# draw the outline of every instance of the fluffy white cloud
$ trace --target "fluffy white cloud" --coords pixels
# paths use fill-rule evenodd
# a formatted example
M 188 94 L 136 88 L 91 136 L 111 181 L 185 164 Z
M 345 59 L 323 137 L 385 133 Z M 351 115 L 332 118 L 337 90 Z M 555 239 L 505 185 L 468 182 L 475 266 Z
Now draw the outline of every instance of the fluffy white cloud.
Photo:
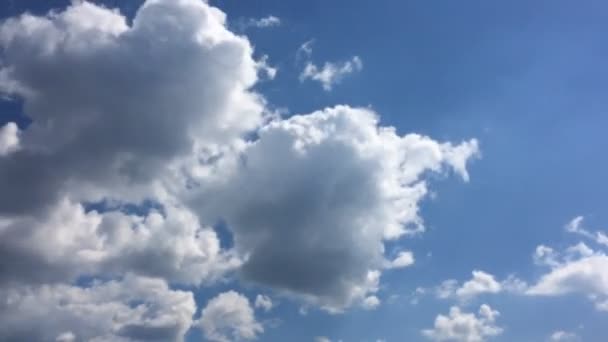
M 472 273 L 472 278 L 459 286 L 457 280 L 451 279 L 444 281 L 436 287 L 434 292 L 437 298 L 444 299 L 455 298 L 463 302 L 468 301 L 482 294 L 495 294 L 503 292 L 523 293 L 527 289 L 527 284 L 518 278 L 512 275 L 501 281 L 497 281 L 493 275 L 480 270 L 474 270 Z
M 433 329 L 422 330 L 422 334 L 426 337 L 434 341 L 484 342 L 491 337 L 499 335 L 504 331 L 494 323 L 499 315 L 498 311 L 492 310 L 490 306 L 483 304 L 480 308 L 477 316 L 473 313 L 462 312 L 458 307 L 451 307 L 448 316 L 440 315 L 436 317 Z
M 410 266 L 414 264 L 415 260 L 413 253 L 410 251 L 401 251 L 403 252 L 399 252 L 398 256 L 389 263 L 388 267 L 391 268 L 402 268 Z
M 344 62 L 326 62 L 321 68 L 311 62 L 307 62 L 306 66 L 300 75 L 300 81 L 311 80 L 319 82 L 325 91 L 329 91 L 332 90 L 333 86 L 341 82 L 344 77 L 349 74 L 361 71 L 363 67 L 362 60 L 357 56 L 355 56 Z
M 43 16 L 24 15 L 6 20 L 0 26 L 0 48 L 2 52 L 0 90 L 23 99 L 25 114 L 34 121 L 20 136 L 20 150 L 0 159 L 0 213 L 22 213 L 48 204 L 62 194 L 68 193 L 78 200 L 90 200 L 110 196 L 123 198 L 159 194 L 146 186 L 157 182 L 174 162 L 207 145 L 231 141 L 261 124 L 264 109 L 263 100 L 249 89 L 257 80 L 258 63 L 252 59 L 252 48 L 247 39 L 236 35 L 226 29 L 224 13 L 200 0 L 151 0 L 143 3 L 129 26 L 125 17 L 118 12 L 83 1 L 76 1 L 66 9 Z
M 239 340 L 251 340 L 256 338 L 258 334 L 264 332 L 263 325 L 256 321 L 254 311 L 246 297 L 234 291 L 229 291 L 220 294 L 210 300 L 201 313 L 201 317 L 199 323 L 207 339 L 211 341 L 224 342 Z
M 128 275 L 122 281 L 95 282 L 89 287 L 81 287 L 66 285 L 47 285 L 4 288 L 0 289 L 0 296 L 3 300 L 0 312 L 0 340 L 7 341 L 124 341 L 147 340 L 170 341 L 182 341 L 185 333 L 191 326 L 196 307 L 192 293 L 170 289 L 165 282 L 159 279 L 138 277 Z
M 0 128 L 0 157 L 1 157 L 17 150 L 19 146 L 19 130 L 17 126 L 14 122 L 10 122 Z
M 256 297 L 254 304 L 255 308 L 260 308 L 264 310 L 265 311 L 269 311 L 272 309 L 274 305 L 270 297 L 263 295 L 258 294 Z
M 427 137 L 414 134 L 399 136 L 392 127 L 380 127 L 375 113 L 367 109 L 340 106 L 306 115 L 297 115 L 285 120 L 271 122 L 259 131 L 259 139 L 247 145 L 235 156 L 232 170 L 224 168 L 199 180 L 200 187 L 191 193 L 193 205 L 202 217 L 223 217 L 234 235 L 236 248 L 240 255 L 247 256 L 241 272 L 245 278 L 287 292 L 297 294 L 327 307 L 338 309 L 362 300 L 377 287 L 377 279 L 385 263 L 383 241 L 423 231 L 422 219 L 418 216 L 418 203 L 427 194 L 427 185 L 423 177 L 430 171 L 441 172 L 449 167 L 466 179 L 468 175 L 461 162 L 477 155 L 477 142 L 473 140 L 456 145 L 437 142 Z
M 587 296 L 595 302 L 597 309 L 602 310 L 608 309 L 604 306 L 608 299 L 608 256 L 602 253 L 597 253 L 590 256 L 584 256 L 576 260 L 568 261 L 554 267 L 546 274 L 541 277 L 536 284 L 531 287 L 526 293 L 530 295 L 547 296 L 555 296 L 573 293 L 579 293 Z
M 551 248 L 543 245 L 538 246 L 534 255 L 534 259 L 537 264 L 549 267 L 549 271 L 540 277 L 538 281 L 526 291 L 526 294 L 534 296 L 556 296 L 574 293 L 585 295 L 594 302 L 597 309 L 601 311 L 608 311 L 608 257 L 605 250 L 595 250 L 582 242 L 568 247 L 563 252 L 558 252 Z M 583 217 L 578 215 L 566 225 L 566 231 L 594 240 L 598 246 L 603 246 L 602 241 L 603 235 L 600 231 L 594 234 L 582 227 Z
M 502 287 L 500 283 L 495 280 L 494 276 L 485 272 L 478 270 L 474 270 L 472 273 L 472 279 L 464 283 L 461 287 L 456 290 L 456 295 L 460 298 L 466 300 L 481 294 L 488 293 L 497 293 L 501 291 Z
M 133 272 L 145 275 L 162 277 L 179 283 L 198 284 L 216 279 L 228 270 L 237 267 L 240 261 L 228 253 L 222 252 L 215 232 L 209 228 L 202 227 L 195 216 L 186 209 L 169 206 L 164 207 L 164 215 L 154 210 L 144 217 L 116 212 L 98 213 L 94 211 L 86 212 L 82 205 L 64 200 L 39 215 L 4 219 L 0 221 L 0 266 L 4 271 L 0 277 L 0 282 L 46 282 L 71 281 L 81 274 L 105 276 L 111 274 L 118 275 Z

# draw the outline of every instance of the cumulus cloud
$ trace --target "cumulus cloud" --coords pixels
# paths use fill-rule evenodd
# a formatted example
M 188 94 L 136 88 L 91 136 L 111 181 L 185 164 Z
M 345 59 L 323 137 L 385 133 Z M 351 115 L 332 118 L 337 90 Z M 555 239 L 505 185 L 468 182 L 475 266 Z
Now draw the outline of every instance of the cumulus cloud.
M 183 291 L 171 290 L 163 280 L 127 275 L 123 280 L 102 283 L 96 282 L 89 287 L 80 287 L 60 284 L 56 285 L 24 286 L 0 290 L 0 297 L 4 299 L 0 313 L 0 339 L 6 341 L 128 341 L 138 340 L 182 341 L 185 334 L 192 324 L 192 317 L 195 313 L 196 307 L 192 293 Z
M 260 308 L 264 310 L 265 311 L 270 311 L 273 307 L 274 305 L 270 297 L 263 295 L 258 294 L 256 297 L 255 302 L 254 304 L 255 308 Z
M 494 275 L 480 270 L 474 270 L 472 273 L 472 278 L 460 285 L 457 280 L 451 279 L 442 282 L 434 291 L 437 298 L 443 299 L 454 298 L 464 302 L 468 301 L 482 294 L 495 294 L 503 292 L 522 293 L 527 289 L 527 283 L 512 275 L 501 281 L 497 281 Z
M 596 253 L 590 256 L 583 256 L 578 259 L 565 262 L 553 267 L 550 271 L 542 276 L 526 293 L 530 295 L 541 296 L 555 296 L 573 293 L 578 293 L 586 296 L 593 300 L 598 310 L 608 311 L 608 274 L 608 257 L 603 253 Z
M 19 143 L 19 130 L 17 126 L 14 122 L 10 122 L 0 128 L 0 157 L 7 155 L 12 152 L 18 149 Z
M 500 283 L 495 280 L 494 276 L 488 273 L 478 270 L 474 270 L 472 273 L 472 279 L 466 282 L 459 288 L 455 292 L 458 297 L 466 300 L 467 299 L 474 297 L 480 294 L 489 293 L 497 293 L 501 291 L 502 287 Z
M 331 91 L 334 86 L 342 81 L 345 76 L 349 74 L 361 71 L 363 67 L 362 61 L 357 55 L 348 60 L 343 62 L 325 62 L 322 66 L 318 66 L 309 61 L 300 75 L 300 81 L 310 80 L 319 82 L 325 91 Z
M 423 336 L 431 340 L 436 341 L 482 342 L 490 338 L 501 334 L 504 330 L 497 326 L 495 322 L 500 313 L 484 303 L 480 308 L 478 314 L 462 312 L 459 307 L 451 307 L 448 316 L 440 315 L 436 317 L 433 329 L 427 329 L 422 331 Z
M 71 281 L 81 274 L 105 276 L 110 275 L 120 275 L 130 272 L 159 277 L 182 283 L 199 284 L 217 279 L 227 270 L 237 267 L 240 262 L 237 258 L 221 251 L 216 233 L 210 228 L 201 226 L 195 215 L 183 208 L 166 206 L 164 215 L 154 210 L 146 216 L 129 215 L 119 212 L 98 213 L 94 211 L 86 212 L 82 205 L 63 200 L 40 215 L 0 220 L 0 266 L 4 271 L 0 276 L 0 283 L 21 283 Z
M 262 120 L 263 102 L 258 95 L 248 90 L 257 80 L 257 63 L 252 58 L 252 48 L 247 40 L 228 31 L 225 26 L 225 14 L 201 1 L 193 0 L 169 1 L 146 1 L 137 12 L 129 27 L 125 17 L 115 10 L 111 10 L 86 2 L 75 2 L 66 9 L 43 16 L 23 15 L 8 19 L 0 25 L 0 47 L 3 53 L 0 83 L 0 91 L 23 99 L 25 114 L 34 121 L 20 136 L 20 150 L 0 159 L 0 188 L 4 189 L 0 201 L 0 213 L 23 213 L 49 203 L 66 192 L 79 200 L 112 196 L 156 195 L 147 185 L 156 182 L 174 161 L 191 153 L 202 146 L 233 140 L 258 126 Z
M 556 296 L 576 293 L 586 296 L 594 303 L 597 310 L 608 311 L 608 257 L 605 250 L 595 250 L 584 243 L 580 242 L 566 248 L 560 252 L 544 245 L 538 246 L 534 255 L 535 263 L 550 268 L 547 272 L 541 276 L 535 284 L 528 288 L 526 294 L 533 296 Z M 595 240 L 601 234 L 593 234 L 582 226 L 583 216 L 578 216 L 569 222 L 566 226 L 567 231 Z M 603 246 L 599 242 L 597 246 Z
M 245 147 L 238 155 L 231 171 L 225 169 L 200 181 L 201 187 L 191 195 L 193 204 L 204 217 L 218 215 L 225 219 L 235 238 L 235 246 L 240 255 L 247 255 L 241 273 L 246 279 L 305 297 L 328 307 L 341 308 L 363 299 L 377 287 L 380 270 L 385 263 L 383 241 L 422 231 L 423 225 L 418 213 L 418 203 L 427 194 L 427 184 L 424 178 L 428 171 L 441 172 L 450 168 L 466 179 L 467 173 L 452 157 L 455 152 L 462 153 L 462 161 L 476 156 L 478 143 L 474 140 L 455 145 L 437 142 L 427 137 L 414 134 L 399 136 L 392 127 L 379 127 L 376 113 L 366 109 L 339 106 L 305 115 L 297 115 L 285 120 L 271 122 L 258 131 L 259 139 Z M 207 201 L 208 196 L 213 196 L 215 201 Z
M 225 13 L 200 0 L 147 0 L 129 21 L 121 12 L 83 1 L 75 1 L 65 9 L 42 15 L 26 14 L 0 22 L 0 93 L 20 99 L 32 125 L 21 131 L 12 122 L 0 128 L 0 277 L 1 321 L 10 323 L 0 334 L 19 340 L 118 340 L 137 339 L 180 340 L 190 326 L 195 309 L 190 292 L 172 290 L 167 284 L 200 286 L 224 277 L 227 271 L 238 269 L 239 280 L 254 282 L 336 313 L 354 304 L 372 309 L 381 302 L 376 295 L 385 266 L 402 267 L 414 261 L 405 253 L 387 262 L 383 243 L 424 231 L 418 203 L 427 195 L 427 174 L 453 172 L 468 181 L 467 162 L 479 153 L 476 139 L 454 144 L 415 134 L 397 135 L 395 128 L 379 126 L 377 114 L 368 109 L 339 106 L 285 119 L 268 117 L 265 100 L 251 89 L 262 71 L 271 79 L 276 72 L 264 57 L 255 61 L 250 41 L 227 30 Z M 264 331 L 247 298 L 235 292 L 226 292 L 209 301 L 198 323 L 210 340 L 252 339 Z M 308 77 L 333 85 L 345 74 L 361 69 L 361 61 L 354 60 L 311 71 Z M 99 203 L 138 204 L 148 200 L 158 204 L 141 214 L 104 206 Z M 210 227 L 222 219 L 232 235 L 233 247 L 222 249 L 216 232 Z M 262 297 L 255 305 L 265 310 L 272 305 Z M 26 322 L 45 321 L 30 332 Z
M 400 251 L 396 258 L 391 261 L 388 265 L 389 268 L 402 268 L 410 266 L 414 264 L 415 260 L 413 253 L 410 251 Z
M 229 291 L 220 294 L 210 300 L 206 306 L 202 309 L 201 316 L 199 323 L 207 339 L 211 341 L 224 342 L 243 340 L 251 340 L 256 338 L 258 334 L 264 331 L 262 324 L 256 321 L 254 311 L 246 297 L 234 291 Z

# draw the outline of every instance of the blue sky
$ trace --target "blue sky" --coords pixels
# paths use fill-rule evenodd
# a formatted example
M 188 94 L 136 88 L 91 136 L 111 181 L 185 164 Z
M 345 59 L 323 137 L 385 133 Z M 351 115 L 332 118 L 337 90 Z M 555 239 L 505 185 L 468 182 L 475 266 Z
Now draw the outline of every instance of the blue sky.
M 227 15 L 227 29 L 246 38 L 253 47 L 253 60 L 267 56 L 267 64 L 278 71 L 273 79 L 260 76 L 251 89 L 265 98 L 264 110 L 281 112 L 281 120 L 341 104 L 372 109 L 379 117 L 379 126 L 393 126 L 399 136 L 416 132 L 438 141 L 456 144 L 475 138 L 479 144 L 478 157 L 468 156 L 468 183 L 452 172 L 422 173 L 432 194 L 417 201 L 426 232 L 383 243 L 387 259 L 403 250 L 412 251 L 416 261 L 408 267 L 383 270 L 378 290 L 372 292 L 381 302 L 371 310 L 352 304 L 339 314 L 327 313 L 317 301 L 310 302 L 254 277 L 235 275 L 195 286 L 169 279 L 170 288 L 192 291 L 197 304 L 196 318 L 211 298 L 231 289 L 253 301 L 258 294 L 268 295 L 275 305 L 270 311 L 255 309 L 255 318 L 264 328 L 256 338 L 261 341 L 313 341 L 322 335 L 333 341 L 433 341 L 421 331 L 432 328 L 437 315 L 446 315 L 454 305 L 464 312 L 476 314 L 483 303 L 500 312 L 497 318 L 485 319 L 477 313 L 476 324 L 496 326 L 501 332 L 484 334 L 477 338 L 435 336 L 435 341 L 573 341 L 600 342 L 608 335 L 607 312 L 596 308 L 608 293 L 608 263 L 591 264 L 588 278 L 573 271 L 568 278 L 543 287 L 543 276 L 606 254 L 606 245 L 596 238 L 600 232 L 608 232 L 606 206 L 608 163 L 604 151 L 608 144 L 607 126 L 608 46 L 604 43 L 608 25 L 605 19 L 606 4 L 599 1 L 580 3 L 564 1 L 457 2 L 391 1 L 221 1 L 209 1 Z M 449 278 L 457 281 L 456 288 L 471 279 L 473 269 L 491 274 L 501 290 L 481 290 L 465 300 L 454 293 L 443 299 L 437 296 L 437 288 Z M 349 71 L 327 91 L 315 80 L 300 77 L 308 63 L 321 67 L 328 62 L 340 67 L 357 55 L 363 66 Z M 27 95 L 15 93 L 0 102 L 0 126 L 13 121 L 27 134 Z M 68 1 L 8 1 L 0 6 L 0 17 L 15 17 L 26 11 L 39 15 L 68 6 Z M 203 200 L 189 198 L 200 221 L 215 215 L 238 223 L 242 213 L 222 207 L 211 214 L 207 204 L 217 196 L 206 194 Z M 131 21 L 142 1 L 98 1 L 94 3 L 118 10 Z M 559 261 L 553 266 L 532 259 L 539 245 L 550 246 Z M 235 233 L 238 244 L 250 237 L 245 229 L 229 227 L 218 230 L 221 240 Z M 213 340 L 204 329 L 188 329 L 186 341 Z M 281 24 L 256 28 L 253 21 L 273 15 Z M 508 290 L 505 280 L 510 276 L 526 283 L 526 289 Z M 576 256 L 567 248 L 582 241 L 592 252 Z M 21 68 L 38 67 L 34 64 L 20 63 L 14 57 L 1 64 Z M 578 215 L 585 218 L 570 232 L 564 227 Z M 4 44 L 2 59 L 19 48 Z M 73 200 L 87 197 L 72 190 L 63 190 Z M 311 53 L 302 52 L 302 44 L 310 41 Z M 60 174 L 59 179 L 77 179 L 69 173 Z M 210 186 L 223 198 L 230 198 L 229 194 Z M 10 183 L 15 174 L 0 174 Z M 535 288 L 545 290 L 545 295 L 533 295 Z M 10 208 L 0 214 L 13 219 Z M 65 70 L 82 70 L 69 64 Z M 126 194 L 123 201 L 136 203 Z M 235 199 L 216 206 L 229 206 Z M 251 126 L 240 129 L 252 133 Z M 321 227 L 320 233 L 333 227 Z M 290 213 L 276 212 L 277 217 Z

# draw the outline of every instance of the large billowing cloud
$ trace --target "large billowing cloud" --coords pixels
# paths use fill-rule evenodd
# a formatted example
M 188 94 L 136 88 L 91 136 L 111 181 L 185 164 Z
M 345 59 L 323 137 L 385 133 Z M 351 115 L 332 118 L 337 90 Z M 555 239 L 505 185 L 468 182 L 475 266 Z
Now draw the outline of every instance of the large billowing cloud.
M 0 72 L 0 90 L 23 99 L 25 114 L 34 121 L 20 138 L 21 149 L 7 157 L 0 158 L 0 188 L 4 189 L 0 201 L 0 213 L 21 213 L 47 204 L 59 195 L 68 192 L 72 197 L 84 198 L 141 194 L 142 186 L 155 181 L 176 158 L 190 154 L 201 146 L 229 141 L 256 127 L 262 118 L 263 104 L 259 96 L 247 90 L 256 82 L 257 64 L 252 58 L 252 49 L 247 39 L 234 35 L 225 28 L 225 15 L 220 11 L 198 0 L 155 0 L 144 3 L 129 26 L 122 14 L 85 2 L 76 2 L 63 11 L 39 17 L 26 14 L 3 22 L 0 27 L 0 46 L 4 52 Z
M 329 308 L 339 309 L 362 299 L 377 288 L 379 271 L 385 263 L 383 241 L 423 230 L 422 221 L 418 214 L 418 202 L 428 193 L 424 173 L 451 168 L 467 180 L 466 161 L 477 153 L 477 143 L 473 140 L 457 145 L 437 142 L 427 137 L 413 134 L 400 137 L 393 128 L 379 126 L 376 114 L 368 109 L 340 106 L 306 115 L 298 115 L 285 120 L 271 122 L 258 132 L 259 139 L 245 147 L 238 155 L 238 161 L 231 170 L 223 169 L 201 186 L 202 199 L 196 204 L 205 217 L 223 217 L 234 234 L 236 250 L 246 258 L 241 274 L 247 279 L 292 293 L 299 294 Z
M 193 322 L 192 317 L 195 313 L 196 307 L 192 293 L 170 289 L 165 282 L 159 279 L 137 277 L 129 275 L 122 280 L 97 283 L 85 288 L 67 285 L 47 285 L 0 289 L 0 298 L 3 298 L 0 314 L 0 340 L 7 341 L 126 341 L 146 340 L 153 341 L 180 341 Z
M 426 196 L 428 172 L 447 173 L 450 169 L 468 181 L 467 162 L 479 151 L 475 140 L 454 144 L 415 134 L 399 135 L 394 128 L 380 126 L 377 114 L 368 109 L 339 106 L 304 115 L 267 121 L 265 100 L 253 91 L 258 71 L 268 69 L 264 60 L 254 61 L 249 41 L 226 30 L 224 13 L 200 0 L 147 0 L 130 20 L 118 12 L 83 1 L 74 1 L 67 9 L 40 16 L 26 14 L 0 22 L 0 90 L 3 96 L 19 98 L 32 125 L 19 130 L 14 122 L 0 127 L 0 310 L 1 338 L 29 340 L 180 340 L 192 324 L 195 306 L 190 292 L 173 290 L 169 285 L 202 285 L 223 277 L 227 271 L 237 269 L 241 278 L 336 312 L 357 303 L 371 309 L 380 304 L 380 280 L 383 269 L 409 266 L 414 260 L 408 251 L 396 251 L 401 258 L 388 262 L 383 243 L 424 230 L 418 203 Z M 263 331 L 252 315 L 249 301 L 236 293 L 221 295 L 210 302 L 199 321 L 209 336 L 254 338 Z M 217 234 L 210 227 L 222 219 L 235 240 L 230 249 L 222 249 Z M 204 323 L 229 313 L 244 330 L 226 332 L 216 324 Z M 119 208 L 142 203 L 154 203 L 142 212 Z M 43 321 L 33 329 L 26 328 L 34 321 Z

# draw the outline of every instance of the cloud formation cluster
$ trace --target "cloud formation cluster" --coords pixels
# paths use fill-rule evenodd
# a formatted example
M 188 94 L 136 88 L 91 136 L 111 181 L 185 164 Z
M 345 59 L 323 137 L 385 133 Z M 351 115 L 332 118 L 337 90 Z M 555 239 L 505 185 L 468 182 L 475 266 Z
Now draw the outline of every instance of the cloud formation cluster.
M 478 141 L 440 142 L 418 134 L 399 135 L 394 128 L 380 126 L 378 114 L 369 109 L 337 106 L 286 118 L 269 118 L 264 98 L 252 90 L 260 72 L 268 72 L 265 59 L 255 61 L 250 41 L 227 30 L 225 13 L 200 0 L 147 0 L 129 20 L 119 12 L 81 0 L 44 16 L 25 14 L 0 23 L 0 92 L 23 102 L 23 114 L 33 122 L 21 131 L 14 122 L 0 127 L 0 300 L 0 338 L 34 341 L 55 340 L 127 341 L 136 340 L 180 341 L 194 324 L 212 340 L 253 339 L 265 330 L 255 317 L 255 308 L 271 310 L 272 299 L 260 295 L 253 306 L 245 296 L 230 290 L 211 299 L 201 313 L 190 290 L 175 290 L 171 286 L 201 286 L 236 275 L 240 279 L 335 312 L 356 304 L 370 309 L 380 304 L 377 294 L 383 269 L 405 267 L 415 261 L 405 250 L 392 262 L 386 260 L 384 242 L 424 231 L 418 203 L 427 195 L 427 173 L 455 173 L 468 181 L 467 162 L 478 154 Z M 358 59 L 331 72 L 316 70 L 320 81 L 332 85 L 344 74 L 362 67 Z M 233 246 L 223 247 L 213 225 L 224 221 L 234 241 Z M 24 322 L 43 321 L 34 329 L 28 329 Z

